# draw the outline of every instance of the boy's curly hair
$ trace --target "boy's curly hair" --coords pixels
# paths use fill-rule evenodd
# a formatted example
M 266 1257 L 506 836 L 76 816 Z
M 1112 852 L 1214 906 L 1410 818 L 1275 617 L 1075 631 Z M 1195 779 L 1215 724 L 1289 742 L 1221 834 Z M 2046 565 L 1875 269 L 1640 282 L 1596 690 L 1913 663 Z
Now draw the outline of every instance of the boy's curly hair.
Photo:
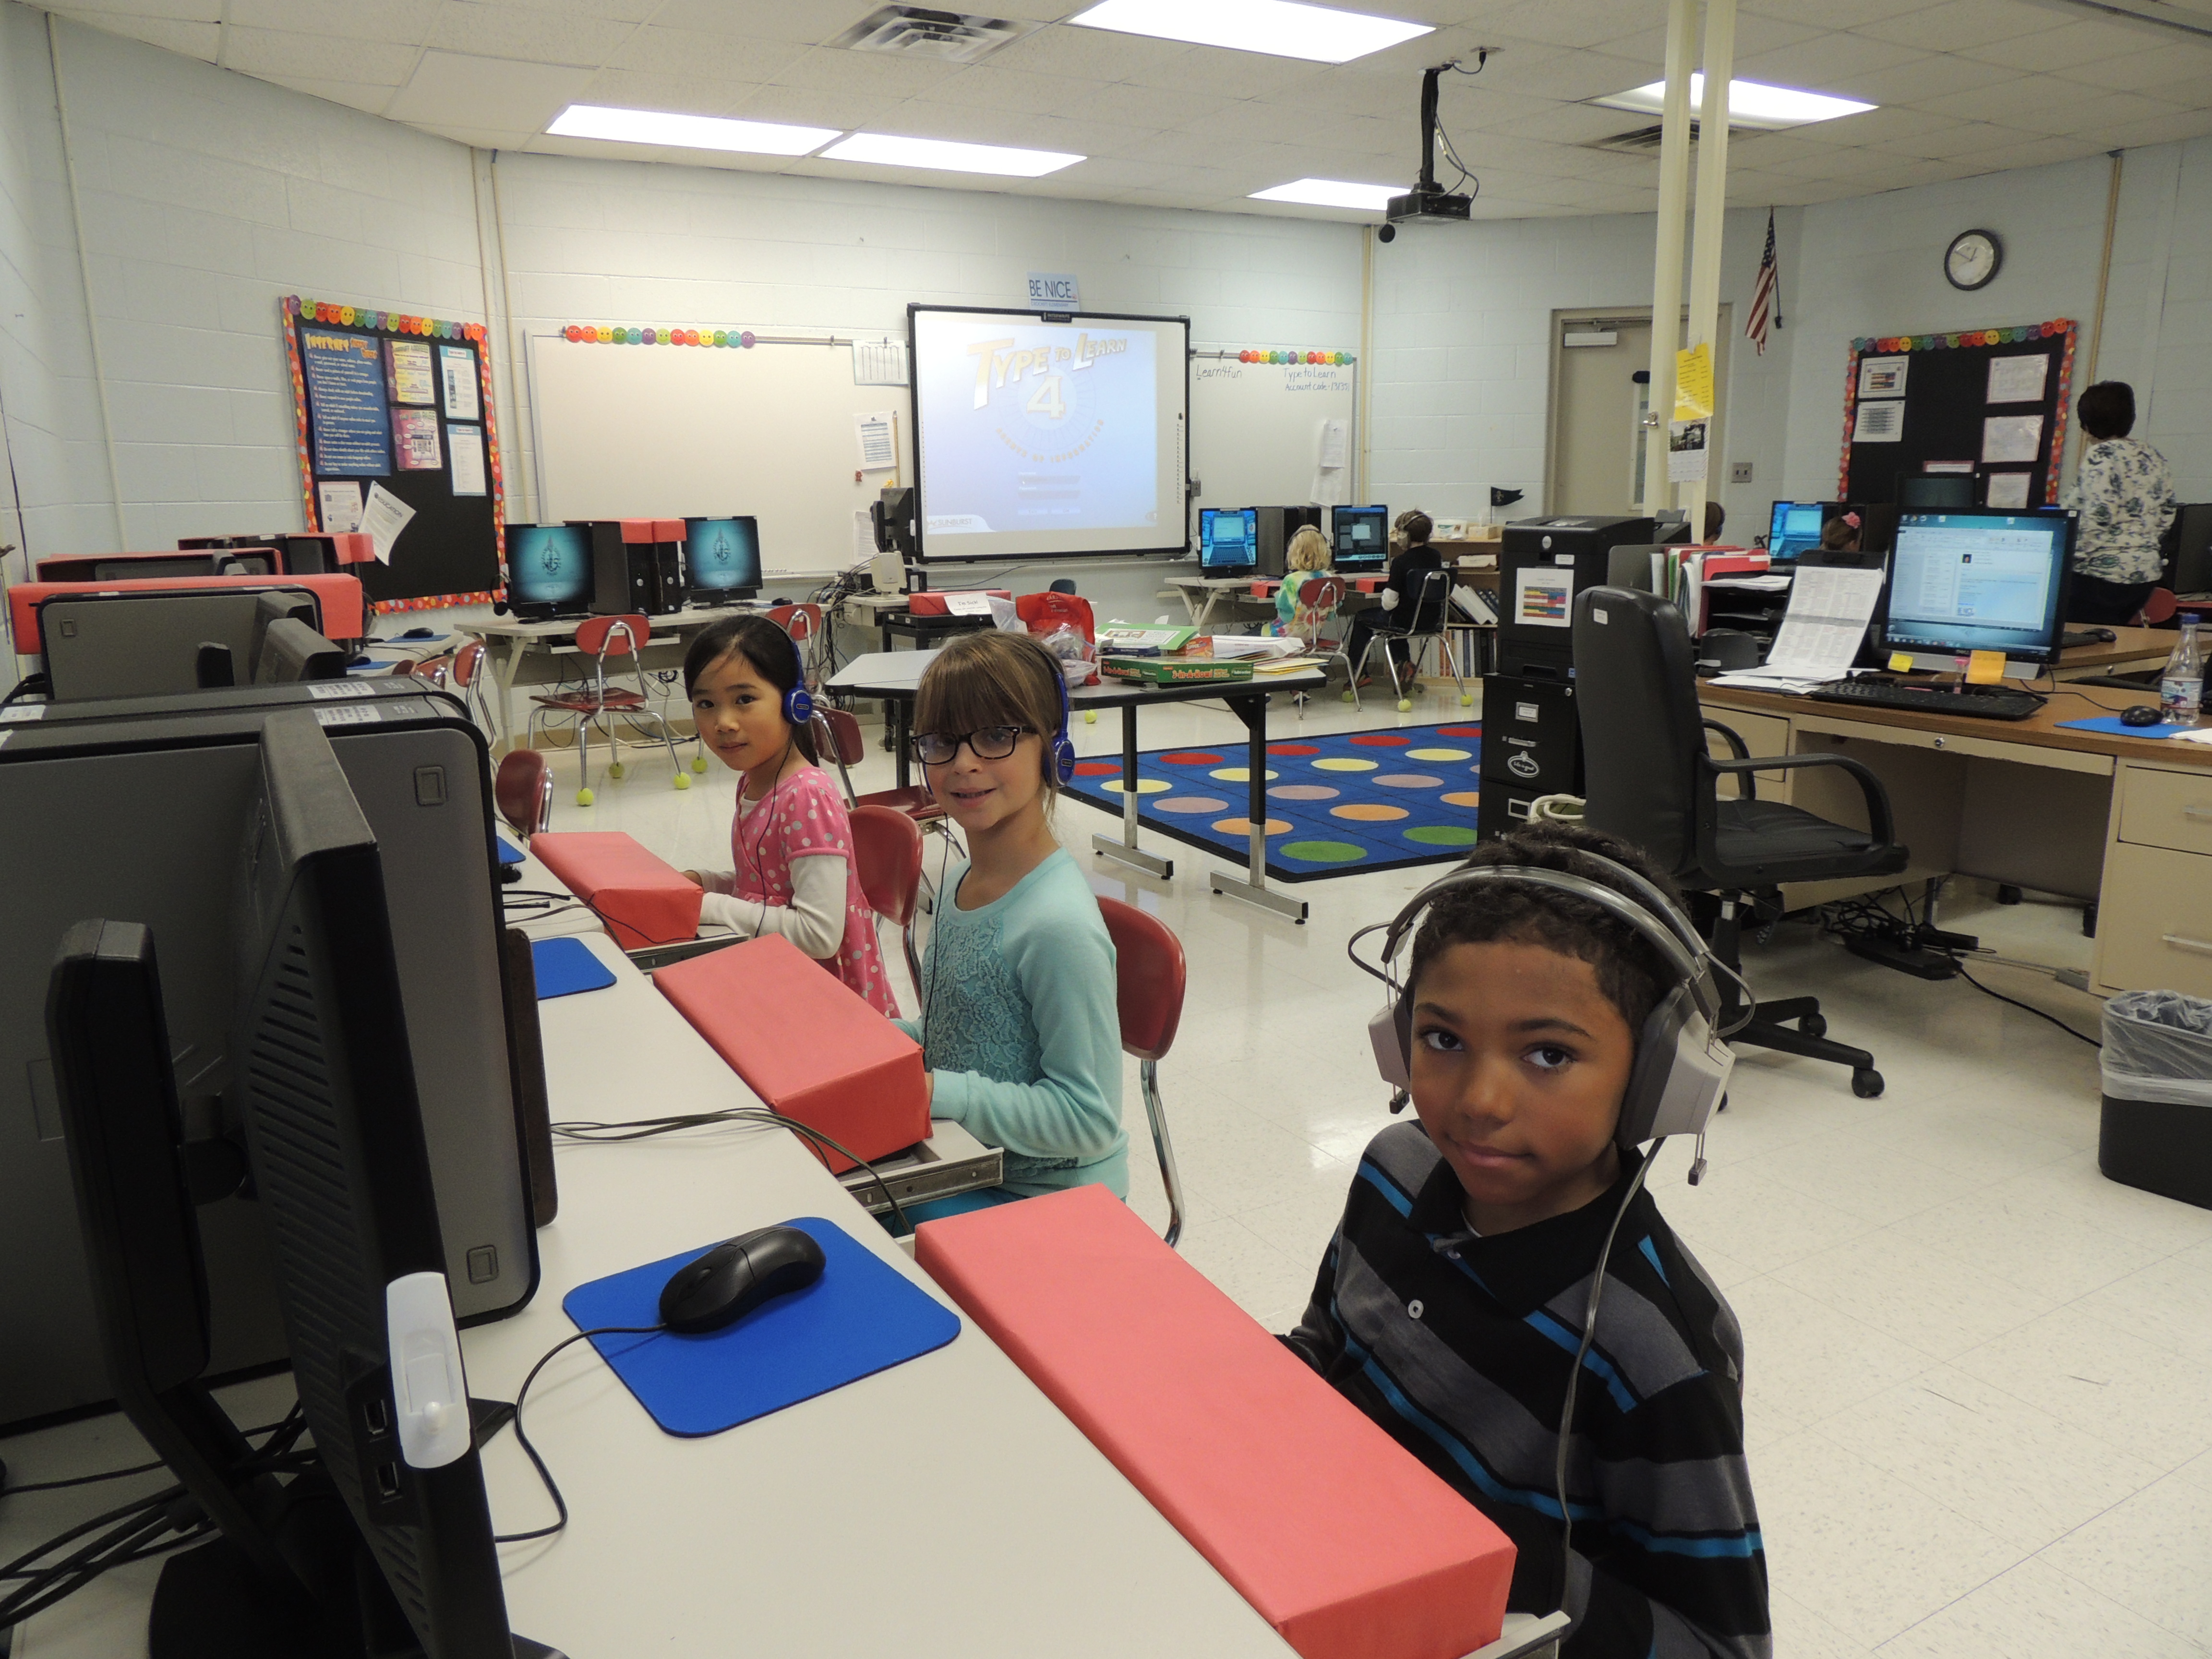
M 1471 884 L 1446 892 L 1426 911 L 1414 942 L 1407 982 L 1409 991 L 1435 957 L 1456 944 L 1503 942 L 1535 945 L 1591 964 L 1601 992 L 1622 1016 L 1633 1039 L 1676 978 L 1673 966 L 1642 934 L 1596 903 L 1569 893 L 1510 879 Z M 1639 848 L 1582 825 L 1545 822 L 1479 845 L 1460 868 L 1518 866 L 1566 872 L 1613 889 L 1640 906 L 1648 902 L 1586 855 L 1593 854 L 1635 871 L 1680 908 L 1680 896 L 1669 878 Z

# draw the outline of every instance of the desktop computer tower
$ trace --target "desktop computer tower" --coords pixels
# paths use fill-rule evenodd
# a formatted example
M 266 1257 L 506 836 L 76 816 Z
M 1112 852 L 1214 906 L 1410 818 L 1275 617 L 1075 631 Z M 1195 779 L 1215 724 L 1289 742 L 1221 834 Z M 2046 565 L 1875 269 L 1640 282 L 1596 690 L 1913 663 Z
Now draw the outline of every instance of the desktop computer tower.
M 331 716 L 331 744 L 379 843 L 455 1314 L 465 1324 L 507 1316 L 529 1302 L 538 1270 L 507 1009 L 513 988 L 502 955 L 485 743 L 452 697 L 398 679 L 256 687 L 51 705 L 46 720 L 16 726 L 0 751 L 0 807 L 21 871 L 0 939 L 0 1250 L 14 1266 L 0 1285 L 0 1425 L 89 1406 L 112 1397 L 89 1293 L 44 1015 L 48 976 L 62 935 L 88 918 L 140 922 L 153 932 L 179 1103 L 211 1178 L 228 1151 L 238 987 L 235 885 L 258 777 L 260 728 L 270 712 L 305 707 Z M 196 1213 L 207 1261 L 216 1376 L 283 1359 L 287 1352 L 258 1205 L 235 1194 L 240 1161 L 225 1182 L 210 1179 Z M 147 824 L 149 810 L 160 816 L 118 858 L 109 825 Z
M 670 614 L 682 609 L 686 597 L 683 559 L 684 520 L 626 520 L 593 522 L 589 528 L 593 584 L 591 611 L 598 615 L 642 614 L 649 616 Z
M 1611 550 L 1620 545 L 1651 544 L 1658 539 L 1652 517 L 1556 516 L 1506 525 L 1502 533 L 1499 557 L 1498 670 L 1504 674 L 1564 683 L 1570 676 L 1572 659 L 1571 626 L 1574 599 L 1581 591 L 1608 582 Z
M 1286 549 L 1291 538 L 1299 528 L 1310 526 L 1320 530 L 1322 526 L 1323 509 L 1316 506 L 1300 507 L 1256 507 L 1256 571 L 1260 576 L 1279 578 L 1286 574 Z

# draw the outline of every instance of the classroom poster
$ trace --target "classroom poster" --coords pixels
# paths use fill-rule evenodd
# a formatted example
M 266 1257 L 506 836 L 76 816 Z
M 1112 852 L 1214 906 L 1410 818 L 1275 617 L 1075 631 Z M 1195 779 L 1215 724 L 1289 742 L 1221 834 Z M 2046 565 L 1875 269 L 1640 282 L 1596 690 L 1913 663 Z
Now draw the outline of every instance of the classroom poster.
M 451 465 L 451 490 L 455 496 L 482 495 L 486 493 L 485 453 L 481 428 L 471 425 L 453 425 L 447 429 Z
M 371 336 L 302 327 L 300 332 L 303 372 L 311 398 L 313 417 L 311 438 L 315 473 L 349 477 L 378 477 L 392 471 L 392 441 L 379 341 Z
M 392 403 L 416 405 L 430 404 L 435 402 L 435 386 L 430 345 L 419 340 L 387 340 L 384 342 L 386 388 Z
M 465 346 L 441 346 L 439 349 L 445 416 L 449 421 L 476 422 L 480 418 L 477 361 L 474 349 Z
M 317 489 L 319 527 L 325 533 L 344 533 L 359 532 L 362 510 L 362 485 L 351 479 L 318 482 Z
M 1574 572 L 1569 568 L 1524 567 L 1516 573 L 1513 621 L 1522 625 L 1570 628 Z
M 391 416 L 398 454 L 398 465 L 400 471 L 434 471 L 443 466 L 443 455 L 436 413 L 430 410 L 394 410 Z

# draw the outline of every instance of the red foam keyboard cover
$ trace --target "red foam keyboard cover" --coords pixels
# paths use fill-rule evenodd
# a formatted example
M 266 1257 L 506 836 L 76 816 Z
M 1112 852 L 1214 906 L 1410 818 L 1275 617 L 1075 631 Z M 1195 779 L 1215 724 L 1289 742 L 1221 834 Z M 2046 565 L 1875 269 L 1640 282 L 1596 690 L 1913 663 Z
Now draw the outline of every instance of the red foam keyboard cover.
M 870 1162 L 926 1140 L 931 1133 L 923 1054 L 915 1043 L 843 981 L 780 935 L 767 935 L 659 969 L 653 982 L 706 1041 L 771 1109 L 811 1126 Z M 836 1174 L 855 1166 L 827 1147 L 821 1152 Z
M 333 641 L 363 638 L 364 600 L 360 579 L 348 573 L 295 575 L 174 576 L 161 578 L 60 582 L 35 581 L 18 584 L 8 591 L 9 627 L 15 652 L 25 655 L 40 654 L 43 647 L 38 623 L 38 606 L 47 599 L 82 594 L 229 588 L 305 587 L 314 592 L 321 611 L 321 634 Z
M 1094 1184 L 921 1224 L 915 1260 L 1304 1659 L 1461 1659 L 1500 1635 L 1515 1548 L 1498 1528 L 1175 1253 L 1104 1187 Z
M 544 832 L 531 838 L 531 851 L 577 896 L 599 915 L 624 951 L 690 939 L 697 935 L 702 890 L 627 835 L 618 832 Z

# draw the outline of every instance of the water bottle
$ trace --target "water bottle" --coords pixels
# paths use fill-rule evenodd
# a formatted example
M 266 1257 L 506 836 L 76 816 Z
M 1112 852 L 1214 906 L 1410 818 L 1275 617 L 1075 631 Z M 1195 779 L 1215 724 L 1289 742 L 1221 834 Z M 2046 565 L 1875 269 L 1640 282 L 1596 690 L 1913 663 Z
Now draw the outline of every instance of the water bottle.
M 2180 641 L 2172 653 L 2160 675 L 2160 691 L 2161 720 L 2168 724 L 2196 724 L 2203 702 L 2204 667 L 2197 637 L 2197 622 L 2190 619 L 2182 625 Z

